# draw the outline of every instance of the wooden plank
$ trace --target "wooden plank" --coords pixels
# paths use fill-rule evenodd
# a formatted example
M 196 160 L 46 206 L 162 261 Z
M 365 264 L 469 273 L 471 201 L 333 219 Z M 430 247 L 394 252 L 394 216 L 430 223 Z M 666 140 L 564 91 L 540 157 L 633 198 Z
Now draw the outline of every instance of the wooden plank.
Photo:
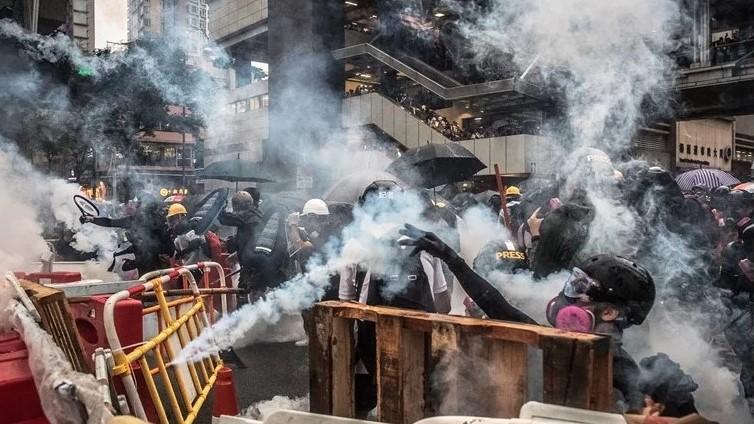
M 587 333 L 569 332 L 549 327 L 494 320 L 485 320 L 468 317 L 428 313 L 419 311 L 401 309 L 389 307 L 371 306 L 349 302 L 328 301 L 317 304 L 334 310 L 334 315 L 338 317 L 365 320 L 375 322 L 378 316 L 390 316 L 402 318 L 404 327 L 417 331 L 432 332 L 434 323 L 441 322 L 463 326 L 462 331 L 474 333 L 497 339 L 520 342 L 539 347 L 542 338 L 559 338 L 565 340 L 578 340 L 593 342 L 604 339 L 606 337 Z
M 350 418 L 355 418 L 356 414 L 355 407 L 355 396 L 354 387 L 355 383 L 354 364 L 354 323 L 351 319 L 333 318 L 332 323 L 331 355 L 332 359 L 332 414 L 338 416 Z
M 491 340 L 489 351 L 489 377 L 492 386 L 489 391 L 490 396 L 489 403 L 491 407 L 491 416 L 501 418 L 517 418 L 521 408 L 528 398 L 528 348 L 525 344 L 513 342 Z
M 543 349 L 544 373 L 544 402 L 571 407 L 589 409 L 591 400 L 593 373 L 592 363 L 594 356 L 594 349 L 591 344 L 559 339 L 549 339 Z
M 403 329 L 401 333 L 401 368 L 403 389 L 402 398 L 404 408 L 403 423 L 414 423 L 426 417 L 426 398 L 429 382 L 428 375 L 429 351 L 429 334 Z
M 428 348 L 427 335 L 402 328 L 400 317 L 379 317 L 377 324 L 377 352 L 378 372 L 377 381 L 379 421 L 398 424 L 412 423 L 426 416 L 425 409 L 426 367 Z
M 612 352 L 610 345 L 612 341 L 608 337 L 604 342 L 598 343 L 594 350 L 593 370 L 592 372 L 594 377 L 591 389 L 591 395 L 590 408 L 595 410 L 609 412 L 613 410 L 613 401 L 612 397 L 613 389 L 613 371 L 612 367 L 613 363 Z M 599 345 L 607 345 L 606 350 Z
M 385 316 L 378 319 L 376 327 L 377 341 L 377 373 L 378 421 L 396 424 L 401 424 L 403 416 L 403 400 L 401 394 L 401 370 L 400 366 L 401 344 L 401 323 L 399 318 Z
M 309 373 L 310 411 L 315 413 L 332 415 L 332 389 L 331 370 L 332 362 L 330 346 L 333 323 L 332 309 L 321 307 L 316 304 L 312 312 L 314 323 L 314 333 L 309 336 Z
M 432 377 L 431 396 L 431 414 L 436 415 L 447 415 L 458 414 L 459 408 L 458 362 L 461 342 L 459 338 L 461 332 L 456 325 L 438 321 L 434 323 L 431 335 L 431 373 Z
M 569 370 L 572 354 L 573 356 L 573 345 L 570 340 L 548 339 L 543 344 L 543 399 L 545 403 L 550 403 L 558 405 L 566 405 L 568 388 L 570 382 L 570 375 Z

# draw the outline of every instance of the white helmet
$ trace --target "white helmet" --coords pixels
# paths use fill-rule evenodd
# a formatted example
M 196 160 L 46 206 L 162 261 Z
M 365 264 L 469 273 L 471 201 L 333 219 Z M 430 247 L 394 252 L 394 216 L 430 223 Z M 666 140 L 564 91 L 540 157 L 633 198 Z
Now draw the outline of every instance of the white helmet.
M 329 215 L 329 209 L 327 205 L 323 200 L 319 199 L 311 199 L 306 202 L 304 206 L 301 214 L 302 216 L 313 215 Z

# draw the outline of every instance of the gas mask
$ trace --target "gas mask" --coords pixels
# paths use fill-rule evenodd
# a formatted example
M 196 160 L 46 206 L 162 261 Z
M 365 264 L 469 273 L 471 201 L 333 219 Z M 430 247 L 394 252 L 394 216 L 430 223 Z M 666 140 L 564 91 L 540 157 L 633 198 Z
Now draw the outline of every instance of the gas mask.
M 620 332 L 617 322 L 603 321 L 599 318 L 601 309 L 592 300 L 588 294 L 589 290 L 600 287 L 599 282 L 593 279 L 580 269 L 575 267 L 560 294 L 548 302 L 546 316 L 549 323 L 556 328 L 564 330 L 590 333 L 619 334 Z

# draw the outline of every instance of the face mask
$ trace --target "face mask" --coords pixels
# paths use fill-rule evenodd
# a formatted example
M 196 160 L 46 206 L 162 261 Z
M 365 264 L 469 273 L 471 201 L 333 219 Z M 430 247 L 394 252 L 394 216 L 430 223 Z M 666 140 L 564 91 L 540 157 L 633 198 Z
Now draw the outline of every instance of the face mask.
M 595 327 L 595 318 L 593 313 L 589 310 L 579 305 L 570 303 L 562 296 L 558 296 L 550 301 L 547 306 L 546 315 L 550 324 L 559 329 L 568 331 L 589 332 L 593 332 Z

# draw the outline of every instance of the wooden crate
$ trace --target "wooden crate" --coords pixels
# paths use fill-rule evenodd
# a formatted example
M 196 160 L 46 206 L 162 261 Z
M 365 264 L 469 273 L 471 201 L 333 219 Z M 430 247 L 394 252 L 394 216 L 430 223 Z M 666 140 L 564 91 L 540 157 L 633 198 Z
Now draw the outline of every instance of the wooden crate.
M 50 334 L 72 364 L 74 370 L 86 373 L 90 372 L 88 363 L 85 359 L 78 332 L 73 320 L 66 297 L 62 291 L 25 280 L 21 280 L 21 285 L 29 296 L 42 318 L 41 327 Z
M 327 301 L 317 304 L 313 310 L 315 330 L 309 341 L 310 379 L 310 407 L 312 412 L 348 417 L 355 417 L 354 388 L 354 320 L 375 322 L 377 338 L 377 389 L 379 421 L 397 424 L 414 422 L 437 412 L 432 404 L 430 379 L 438 367 L 473 353 L 472 365 L 455 371 L 465 375 L 447 376 L 442 385 L 444 403 L 462 402 L 469 390 L 482 397 L 485 408 L 474 414 L 504 418 L 518 417 L 521 406 L 531 398 L 528 392 L 529 348 L 542 350 L 543 392 L 540 398 L 548 403 L 609 412 L 612 406 L 612 357 L 609 337 L 564 331 L 547 327 L 428 313 L 384 307 L 377 307 L 348 302 Z M 461 381 L 475 381 L 476 387 L 464 387 Z

